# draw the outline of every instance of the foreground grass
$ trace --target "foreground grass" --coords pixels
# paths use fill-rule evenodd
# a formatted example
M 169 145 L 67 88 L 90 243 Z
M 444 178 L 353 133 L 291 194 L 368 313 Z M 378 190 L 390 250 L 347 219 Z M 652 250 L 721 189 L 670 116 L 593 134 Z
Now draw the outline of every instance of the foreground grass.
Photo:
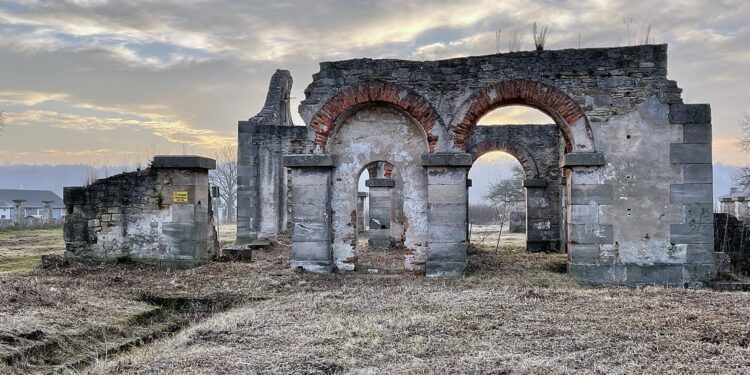
M 86 371 L 97 374 L 348 373 L 366 374 L 408 373 L 749 373 L 750 365 L 750 294 L 658 288 L 594 288 L 579 284 L 564 274 L 565 254 L 529 254 L 520 250 L 521 239 L 510 236 L 496 253 L 493 245 L 470 249 L 467 277 L 460 279 L 431 279 L 400 274 L 355 273 L 320 275 L 289 271 L 289 240 L 277 244 L 270 250 L 253 253 L 254 263 L 215 263 L 188 270 L 171 270 L 135 265 L 69 263 L 0 278 L 0 312 L 0 354 L 20 350 L 34 340 L 3 342 L 2 337 L 30 337 L 38 329 L 48 341 L 56 340 L 67 345 L 61 356 L 90 351 L 94 365 Z M 116 356 L 96 351 L 97 342 L 139 335 L 148 328 L 134 323 L 133 318 L 154 308 L 140 298 L 145 294 L 174 298 L 222 298 L 234 302 L 234 308 L 197 321 L 175 335 Z M 30 357 L 26 363 L 0 364 L 0 373 L 36 373 L 51 369 Z
M 49 255 L 54 254 L 61 255 L 64 251 L 64 243 L 62 235 L 62 228 L 54 228 L 50 229 L 33 229 L 23 230 L 9 229 L 0 231 L 0 275 L 31 270 L 40 263 L 42 255 Z

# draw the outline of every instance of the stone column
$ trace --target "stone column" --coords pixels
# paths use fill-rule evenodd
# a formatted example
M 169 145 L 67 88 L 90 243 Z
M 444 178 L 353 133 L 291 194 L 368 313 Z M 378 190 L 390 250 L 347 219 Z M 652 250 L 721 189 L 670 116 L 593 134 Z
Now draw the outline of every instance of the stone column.
M 283 158 L 284 166 L 292 170 L 292 220 L 293 224 L 292 235 L 292 253 L 291 268 L 315 272 L 331 272 L 333 268 L 333 257 L 331 247 L 331 207 L 330 202 L 332 169 L 335 165 L 335 158 L 330 155 L 288 155 Z
M 363 233 L 365 230 L 365 201 L 369 194 L 365 192 L 358 192 L 357 201 L 357 233 Z
M 53 219 L 53 205 L 54 201 L 42 201 L 43 205 L 42 214 L 42 224 L 46 224 L 50 223 Z
M 391 191 L 395 184 L 393 179 L 387 178 L 371 178 L 366 181 L 366 185 L 369 189 L 369 234 L 368 245 L 373 248 L 388 248 L 391 244 L 390 228 L 391 222 Z
M 558 238 L 549 238 L 548 234 L 552 231 L 552 222 L 551 215 L 555 214 L 551 207 L 550 199 L 547 196 L 547 181 L 543 179 L 528 179 L 523 181 L 526 188 L 526 222 L 527 244 L 527 251 L 532 252 L 549 252 L 558 250 Z
M 22 225 L 26 216 L 25 209 L 25 204 L 26 200 L 20 199 L 13 200 L 14 204 L 13 225 Z
M 735 200 L 736 209 L 735 207 L 736 216 L 737 218 L 742 221 L 746 221 L 749 213 L 748 210 L 748 203 L 745 198 L 746 197 L 736 197 Z
M 427 170 L 428 194 L 428 255 L 426 265 L 426 274 L 430 277 L 456 277 L 463 276 L 466 268 L 467 226 L 467 179 L 468 171 L 472 164 L 472 155 L 464 153 L 436 153 L 423 155 L 422 164 Z

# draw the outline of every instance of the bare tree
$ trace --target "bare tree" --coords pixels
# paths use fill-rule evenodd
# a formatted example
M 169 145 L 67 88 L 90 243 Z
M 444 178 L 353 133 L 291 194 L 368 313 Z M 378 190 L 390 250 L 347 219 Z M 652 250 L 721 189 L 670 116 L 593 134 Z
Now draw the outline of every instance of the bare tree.
M 213 156 L 216 160 L 216 169 L 210 172 L 209 178 L 212 185 L 220 187 L 220 198 L 221 204 L 224 208 L 225 218 L 227 222 L 234 222 L 236 217 L 235 212 L 237 197 L 237 151 L 236 147 L 226 146 L 214 153 Z
M 738 148 L 742 151 L 746 152 L 750 152 L 750 114 L 745 114 L 740 122 L 741 131 L 741 135 L 738 144 Z M 741 166 L 739 174 L 735 177 L 737 177 L 737 181 L 740 186 L 746 189 L 750 189 L 750 164 L 747 165 L 742 167 Z
M 523 181 L 515 176 L 511 178 L 501 179 L 492 184 L 488 192 L 484 197 L 495 209 L 496 213 L 496 219 L 500 227 L 495 250 L 497 252 L 502 232 L 502 227 L 509 222 L 511 213 L 515 208 L 520 200 L 524 197 Z
M 544 25 L 540 28 L 538 28 L 537 23 L 533 22 L 532 28 L 533 38 L 536 50 L 540 51 L 544 50 L 544 47 L 546 43 L 546 40 L 549 29 L 547 25 Z

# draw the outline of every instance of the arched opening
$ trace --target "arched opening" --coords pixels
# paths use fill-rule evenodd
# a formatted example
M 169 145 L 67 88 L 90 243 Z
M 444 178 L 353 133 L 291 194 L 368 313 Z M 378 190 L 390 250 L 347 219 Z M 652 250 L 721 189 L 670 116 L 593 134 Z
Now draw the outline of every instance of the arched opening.
M 354 270 L 358 266 L 405 270 L 409 272 L 424 273 L 427 251 L 427 189 L 426 176 L 420 162 L 422 155 L 429 152 L 429 136 L 422 125 L 407 112 L 393 105 L 379 101 L 357 104 L 342 112 L 335 124 L 335 131 L 327 141 L 327 151 L 337 159 L 337 167 L 333 170 L 331 203 L 332 213 L 332 249 L 335 266 L 342 270 Z M 363 234 L 360 228 L 366 229 L 367 239 L 363 241 Z M 360 197 L 360 192 L 367 193 L 367 197 Z
M 517 159 L 510 154 L 500 151 L 491 151 L 477 158 L 469 171 L 468 177 L 470 182 L 468 195 L 469 203 L 468 217 L 469 229 L 468 239 L 470 244 L 484 249 L 491 248 L 517 251 L 526 249 L 526 198 L 523 183 L 526 178 L 523 170 Z
M 562 184 L 564 180 L 564 173 L 560 163 L 566 142 L 560 129 L 546 113 L 531 107 L 520 105 L 511 105 L 494 108 L 478 119 L 479 124 L 474 129 L 472 135 L 467 142 L 466 151 L 472 155 L 478 170 L 488 169 L 487 164 L 498 164 L 497 160 L 503 160 L 498 151 L 506 153 L 504 159 L 506 164 L 510 158 L 521 169 L 516 174 L 516 179 L 520 179 L 520 185 L 524 192 L 523 210 L 519 210 L 513 215 L 515 219 L 524 221 L 527 232 L 523 247 L 530 252 L 557 252 L 565 250 L 564 231 L 565 213 Z M 474 172 L 470 171 L 471 175 L 478 175 L 481 179 L 492 175 L 491 171 Z M 469 195 L 476 200 L 478 195 L 484 196 L 485 192 L 476 190 Z M 483 186 L 480 179 L 475 186 Z M 520 211 L 525 212 L 521 220 Z M 490 186 L 485 186 L 484 190 L 488 191 Z M 503 171 L 503 167 L 496 170 Z

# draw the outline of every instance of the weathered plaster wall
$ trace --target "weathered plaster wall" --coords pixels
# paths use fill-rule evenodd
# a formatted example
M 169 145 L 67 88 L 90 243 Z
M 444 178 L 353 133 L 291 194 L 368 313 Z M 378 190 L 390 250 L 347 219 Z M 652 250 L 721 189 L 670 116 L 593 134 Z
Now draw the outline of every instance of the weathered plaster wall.
M 189 264 L 209 260 L 215 252 L 218 245 L 213 220 L 208 181 L 208 169 L 216 166 L 212 159 L 176 156 L 164 157 L 156 156 L 154 167 L 141 171 L 125 173 L 98 180 L 86 187 L 65 187 L 64 199 L 68 213 L 65 218 L 66 256 L 108 259 L 126 258 L 143 261 Z M 174 193 L 187 195 L 184 202 L 179 198 L 173 202 Z
M 333 172 L 333 179 L 331 207 L 332 211 L 332 247 L 334 262 L 339 269 L 352 270 L 356 261 L 356 240 L 355 225 L 352 221 L 352 213 L 356 212 L 357 184 L 360 173 L 370 163 L 376 161 L 386 161 L 392 164 L 403 182 L 403 224 L 405 228 L 405 269 L 415 272 L 423 272 L 427 249 L 427 218 L 426 214 L 427 196 L 427 188 L 424 171 L 419 162 L 422 155 L 428 151 L 425 136 L 414 123 L 401 112 L 383 104 L 359 108 L 343 121 L 330 143 L 330 153 L 337 157 L 337 166 Z

